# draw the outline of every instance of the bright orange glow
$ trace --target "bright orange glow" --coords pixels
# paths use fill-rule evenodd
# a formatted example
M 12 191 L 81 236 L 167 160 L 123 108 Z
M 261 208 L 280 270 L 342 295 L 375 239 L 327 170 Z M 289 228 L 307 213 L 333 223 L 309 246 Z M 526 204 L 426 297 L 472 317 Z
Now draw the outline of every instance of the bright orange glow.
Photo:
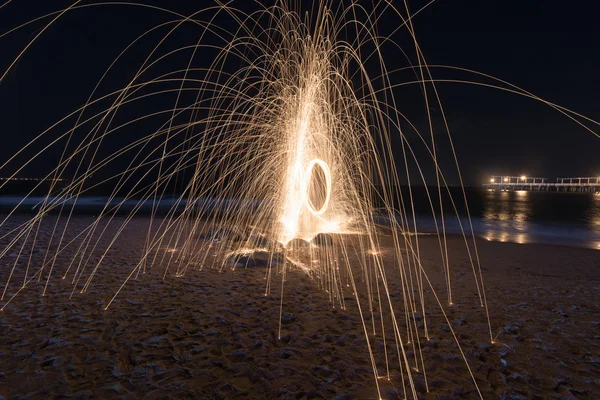
M 331 197 L 331 173 L 328 165 L 323 161 L 318 159 L 314 159 L 310 161 L 310 162 L 306 170 L 304 185 L 304 200 L 305 205 L 312 214 L 316 216 L 318 215 L 322 215 L 326 210 Z M 325 175 L 326 185 L 326 197 L 324 201 L 322 206 L 317 211 L 314 207 L 309 197 L 307 192 L 311 182 L 313 174 L 312 173 L 315 165 L 318 165 L 323 171 Z

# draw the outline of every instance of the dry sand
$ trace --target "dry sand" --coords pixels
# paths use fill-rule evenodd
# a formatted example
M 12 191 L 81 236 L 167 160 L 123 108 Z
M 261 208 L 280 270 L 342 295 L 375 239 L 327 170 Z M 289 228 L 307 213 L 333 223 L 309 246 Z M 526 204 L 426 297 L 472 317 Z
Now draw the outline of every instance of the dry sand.
M 102 399 L 375 399 L 377 394 L 361 321 L 351 294 L 347 294 L 348 311 L 333 308 L 326 293 L 298 269 L 288 273 L 283 300 L 283 336 L 278 340 L 280 294 L 277 289 L 265 297 L 265 267 L 219 271 L 208 268 L 188 271 L 185 276 L 161 278 L 165 270 L 156 264 L 137 280 L 128 283 L 108 312 L 102 309 L 139 258 L 149 220 L 136 217 L 107 254 L 88 292 L 69 299 L 72 289 L 69 279 L 61 280 L 58 273 L 50 283 L 47 297 L 39 296 L 45 282 L 34 282 L 20 293 L 0 315 L 0 395 L 7 399 L 95 398 Z M 446 309 L 485 399 L 599 399 L 600 391 L 600 251 L 553 246 L 479 242 L 492 324 L 498 343 L 491 346 L 484 312 L 478 303 L 470 265 L 460 238 L 449 238 L 455 306 Z M 420 374 L 414 373 L 417 391 L 423 399 L 464 399 L 479 398 L 464 363 L 440 312 L 428 294 L 431 311 L 426 318 L 431 330 L 431 342 L 422 341 L 429 393 Z M 436 237 L 422 237 L 419 241 L 424 267 L 438 293 L 445 293 Z M 392 382 L 380 380 L 384 399 L 402 398 L 402 382 L 398 371 L 392 368 Z M 0 281 L 3 286 L 16 255 L 10 254 L 1 260 Z M 54 217 L 47 217 L 38 236 L 42 242 L 49 240 Z M 72 258 L 72 252 L 57 259 L 57 271 L 63 271 Z M 114 235 L 114 227 L 109 227 L 100 241 L 105 246 Z M 42 250 L 32 254 L 32 265 L 39 265 L 44 255 Z M 76 216 L 75 225 L 87 226 L 92 219 Z M 401 302 L 396 285 L 391 286 L 393 302 Z M 25 217 L 15 217 L 13 224 L 23 221 Z M 75 236 L 77 229 L 70 229 L 68 235 Z M 385 368 L 382 360 L 378 359 L 378 368 Z M 273 277 L 276 287 L 281 278 Z M 17 273 L 13 279 L 24 279 Z

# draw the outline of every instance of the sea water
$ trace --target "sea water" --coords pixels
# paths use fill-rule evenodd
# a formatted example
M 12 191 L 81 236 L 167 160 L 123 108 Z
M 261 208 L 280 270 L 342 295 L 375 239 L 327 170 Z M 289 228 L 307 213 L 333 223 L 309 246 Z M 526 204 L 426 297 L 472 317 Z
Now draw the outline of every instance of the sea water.
M 412 188 L 412 204 L 409 200 L 407 188 L 403 188 L 404 209 L 411 213 L 414 208 L 416 225 L 419 232 L 442 232 L 442 215 L 446 233 L 454 234 L 473 233 L 478 237 L 491 241 L 522 243 L 540 243 L 591 248 L 600 250 L 600 196 L 593 193 L 536 192 L 520 191 L 509 192 L 491 191 L 475 188 L 466 188 L 463 195 L 461 188 L 442 189 L 441 203 L 438 188 Z M 407 213 L 408 219 L 412 221 L 412 216 Z

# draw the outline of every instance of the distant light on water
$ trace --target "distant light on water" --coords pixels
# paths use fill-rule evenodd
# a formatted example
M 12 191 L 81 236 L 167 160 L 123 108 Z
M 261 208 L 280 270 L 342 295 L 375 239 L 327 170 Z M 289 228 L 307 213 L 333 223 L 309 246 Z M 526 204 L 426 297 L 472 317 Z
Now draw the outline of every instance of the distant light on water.
M 521 233 L 516 235 L 516 242 L 520 244 L 524 244 L 528 243 L 527 236 L 528 235 L 524 234 Z
M 589 193 L 571 193 L 520 191 L 507 191 L 469 190 L 467 194 L 475 235 L 486 241 L 507 242 L 523 244 L 537 243 L 578 247 L 600 250 L 600 197 Z M 461 234 L 460 227 L 446 220 L 446 232 Z M 419 226 L 435 232 L 435 224 L 425 219 Z M 467 222 L 466 215 L 461 215 L 463 223 Z M 502 182 L 504 178 L 495 177 L 496 182 Z M 425 214 L 420 209 L 419 214 Z

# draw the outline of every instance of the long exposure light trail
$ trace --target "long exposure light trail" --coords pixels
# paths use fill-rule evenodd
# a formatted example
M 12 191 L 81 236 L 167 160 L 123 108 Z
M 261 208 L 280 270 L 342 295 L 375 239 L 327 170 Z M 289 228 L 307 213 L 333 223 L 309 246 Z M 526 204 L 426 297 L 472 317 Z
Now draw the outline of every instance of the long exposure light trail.
M 458 212 L 457 200 L 450 195 L 447 175 L 462 175 L 436 86 L 442 83 L 469 84 L 498 89 L 544 103 L 588 129 L 598 123 L 491 76 L 460 68 L 427 65 L 411 20 L 424 8 L 411 12 L 407 2 L 375 1 L 369 8 L 353 1 L 298 2 L 279 0 L 268 6 L 256 1 L 241 10 L 223 1 L 186 15 L 155 6 L 132 2 L 74 2 L 70 7 L 35 18 L 0 34 L 1 41 L 31 24 L 45 22 L 40 30 L 24 44 L 0 73 L 0 83 L 35 47 L 36 41 L 66 17 L 101 7 L 131 7 L 167 17 L 124 45 L 80 108 L 56 117 L 55 122 L 1 164 L 0 188 L 20 178 L 35 162 L 51 154 L 53 162 L 33 190 L 2 219 L 0 261 L 11 264 L 1 291 L 3 312 L 19 294 L 40 282 L 43 297 L 55 278 L 72 283 L 71 298 L 88 291 L 111 250 L 137 214 L 145 214 L 151 220 L 137 259 L 103 306 L 107 313 L 118 295 L 126 296 L 127 283 L 155 267 L 163 267 L 162 278 L 185 279 L 190 271 L 211 268 L 224 272 L 248 266 L 249 258 L 265 258 L 265 294 L 280 293 L 279 338 L 282 330 L 286 274 L 298 268 L 312 280 L 315 290 L 325 290 L 332 305 L 359 314 L 372 369 L 376 396 L 382 398 L 381 382 L 393 382 L 405 397 L 418 398 L 414 377 L 422 377 L 428 389 L 423 348 L 431 339 L 430 310 L 448 325 L 449 333 L 471 376 L 477 396 L 483 398 L 448 315 L 456 303 L 444 219 Z M 424 267 L 412 188 L 414 184 L 424 184 L 439 246 L 443 288 L 432 283 L 433 271 Z M 472 272 L 476 306 L 481 310 L 492 343 L 493 336 L 478 252 L 470 218 L 465 226 L 458 220 Z M 405 100 L 396 94 L 401 87 L 420 86 L 427 131 L 422 133 L 402 111 Z M 109 192 L 85 227 L 74 232 L 77 207 L 88 207 L 93 194 L 101 189 Z M 16 212 L 29 204 L 44 183 L 50 185 L 45 196 L 35 200 L 30 219 L 18 225 L 11 224 Z M 479 81 L 433 78 L 432 69 L 469 73 Z M 399 23 L 383 35 L 378 25 L 383 15 L 391 15 Z M 46 243 L 41 239 L 42 223 L 50 215 L 57 215 Z M 431 106 L 441 109 L 444 130 L 434 130 Z M 391 70 L 386 57 L 405 57 L 407 67 Z M 439 161 L 443 157 L 451 159 L 454 170 L 443 170 Z M 121 66 L 134 66 L 134 73 L 119 74 Z M 433 171 L 434 188 L 428 188 L 427 171 Z M 121 80 L 117 90 L 114 86 L 116 73 Z M 403 31 L 409 40 L 396 39 Z M 415 74 L 408 81 L 403 73 Z

